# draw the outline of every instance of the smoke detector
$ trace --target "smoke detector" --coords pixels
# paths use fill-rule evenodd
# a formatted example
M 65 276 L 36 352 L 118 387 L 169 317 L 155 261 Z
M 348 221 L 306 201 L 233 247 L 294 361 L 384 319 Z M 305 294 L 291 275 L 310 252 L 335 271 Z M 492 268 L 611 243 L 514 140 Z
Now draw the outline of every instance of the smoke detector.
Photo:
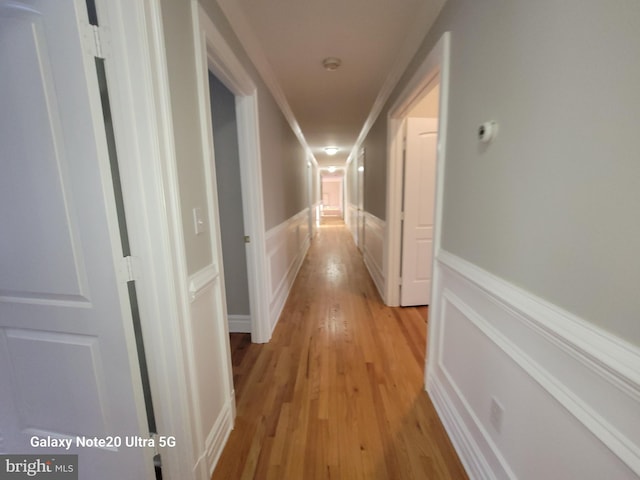
M 328 71 L 334 71 L 338 69 L 341 65 L 342 62 L 341 59 L 334 57 L 326 57 L 322 62 L 323 67 Z

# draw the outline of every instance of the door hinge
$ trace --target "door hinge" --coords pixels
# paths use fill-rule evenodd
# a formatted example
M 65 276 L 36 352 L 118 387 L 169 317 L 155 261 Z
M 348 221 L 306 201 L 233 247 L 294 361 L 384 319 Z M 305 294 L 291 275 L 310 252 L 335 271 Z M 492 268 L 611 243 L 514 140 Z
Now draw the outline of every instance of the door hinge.
M 399 286 L 402 286 L 402 277 L 400 277 L 398 283 Z
M 160 454 L 158 442 L 158 434 L 153 432 L 149 434 L 150 438 L 152 441 L 154 451 L 153 452 L 154 458 L 160 456 Z
M 134 281 L 137 280 L 136 270 L 135 263 L 136 263 L 132 256 L 127 256 L 122 259 L 121 275 L 124 282 Z
M 404 211 L 400 213 L 400 220 L 403 221 L 405 220 L 405 213 Z
M 250 237 L 249 235 L 245 235 L 244 238 L 244 243 L 248 244 L 249 242 L 250 244 Z
M 98 27 L 97 25 L 85 24 L 83 28 L 83 36 L 84 44 L 87 54 L 93 57 L 104 59 L 105 57 L 105 52 L 103 34 L 103 30 Z

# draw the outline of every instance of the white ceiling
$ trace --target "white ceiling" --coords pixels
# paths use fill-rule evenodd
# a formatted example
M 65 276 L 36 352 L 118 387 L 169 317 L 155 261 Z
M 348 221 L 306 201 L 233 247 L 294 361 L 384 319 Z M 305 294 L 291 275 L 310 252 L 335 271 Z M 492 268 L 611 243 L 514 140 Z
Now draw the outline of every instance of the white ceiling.
M 307 145 L 310 152 L 321 165 L 343 165 L 358 138 L 369 125 L 372 114 L 377 114 L 424 37 L 446 0 L 217 0 L 241 41 L 297 134 Z M 343 65 L 336 71 L 325 71 L 321 61 L 327 57 L 339 57 Z M 321 150 L 329 145 L 340 146 L 340 152 L 331 158 Z

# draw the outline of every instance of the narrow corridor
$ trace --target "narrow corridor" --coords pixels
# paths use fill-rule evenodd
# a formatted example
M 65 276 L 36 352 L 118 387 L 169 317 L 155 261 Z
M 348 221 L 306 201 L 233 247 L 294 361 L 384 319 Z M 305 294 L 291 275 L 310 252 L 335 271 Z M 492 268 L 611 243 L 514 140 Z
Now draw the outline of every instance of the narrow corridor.
M 391 308 L 384 306 L 348 231 L 341 220 L 328 220 L 319 229 L 299 274 L 270 343 L 263 345 L 251 344 L 247 334 L 233 334 L 231 342 L 237 413 L 235 426 L 212 478 L 217 480 L 254 479 L 302 480 L 317 479 L 463 479 L 467 477 L 423 387 L 427 308 Z

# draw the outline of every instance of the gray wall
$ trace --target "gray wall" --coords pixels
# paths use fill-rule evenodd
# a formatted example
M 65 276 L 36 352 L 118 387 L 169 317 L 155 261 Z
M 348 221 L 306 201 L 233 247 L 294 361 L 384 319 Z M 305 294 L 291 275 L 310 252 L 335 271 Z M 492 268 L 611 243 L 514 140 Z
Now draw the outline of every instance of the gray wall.
M 172 112 L 184 234 L 188 273 L 192 274 L 212 263 L 209 232 L 196 236 L 193 232 L 192 208 L 197 207 L 207 209 L 201 133 L 199 122 L 194 42 L 190 1 L 161 0 L 163 23 L 165 38 Z M 306 181 L 298 181 L 305 178 L 306 158 L 303 150 L 267 88 L 262 82 L 214 0 L 202 1 L 203 6 L 256 84 L 258 93 L 259 109 L 260 147 L 262 163 L 265 223 L 267 230 L 283 222 L 307 206 Z
M 250 315 L 250 310 L 247 272 L 246 251 L 244 240 L 244 225 L 238 142 L 238 137 L 234 94 L 225 87 L 214 75 L 209 73 L 209 88 L 210 92 L 218 200 L 218 207 L 220 218 L 227 310 L 230 315 Z
M 188 273 L 192 274 L 212 263 L 212 256 L 210 244 L 210 225 L 203 234 L 196 236 L 194 232 L 192 209 L 198 207 L 203 208 L 203 216 L 208 208 L 207 201 L 200 124 L 199 126 L 195 57 L 190 4 L 186 1 L 162 0 L 161 4 L 171 100 L 174 133 L 185 247 Z
M 371 159 L 369 149 L 386 148 L 386 113 L 401 89 L 444 32 L 452 31 L 452 55 L 443 229 L 443 248 L 553 303 L 636 344 L 640 344 L 640 213 L 640 61 L 640 3 L 635 0 L 583 0 L 549 1 L 449 0 L 367 139 L 367 160 Z M 479 147 L 475 132 L 481 122 L 494 119 L 500 123 L 499 137 L 487 148 Z M 375 200 L 380 181 L 367 185 L 366 209 L 377 216 L 383 213 Z M 382 162 L 368 163 L 367 180 L 384 174 Z
M 368 136 L 363 144 L 365 148 L 364 193 L 364 209 L 368 212 L 383 220 L 386 220 L 386 177 L 387 147 L 386 143 L 387 129 L 386 122 L 377 121 L 373 126 Z
M 272 96 L 257 72 L 215 0 L 201 0 L 201 4 L 253 80 L 257 87 L 259 107 L 260 148 L 261 152 L 265 223 L 267 230 L 278 225 L 307 207 L 306 154 Z

